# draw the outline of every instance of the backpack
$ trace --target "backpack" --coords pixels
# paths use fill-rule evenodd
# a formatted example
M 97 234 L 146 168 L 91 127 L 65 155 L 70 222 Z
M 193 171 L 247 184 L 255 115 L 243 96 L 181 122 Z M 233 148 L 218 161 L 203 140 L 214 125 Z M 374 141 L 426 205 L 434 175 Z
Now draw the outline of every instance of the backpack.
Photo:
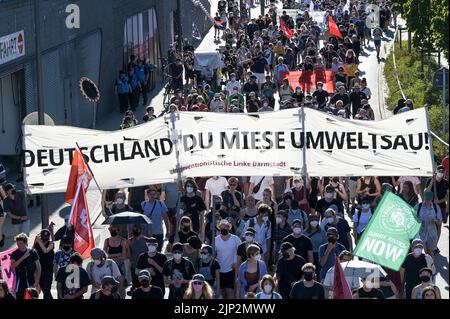
M 435 214 L 436 220 L 437 218 L 437 204 L 433 203 L 432 203 Z M 418 219 L 419 217 L 422 206 L 423 203 L 420 203 L 418 207 L 417 214 Z

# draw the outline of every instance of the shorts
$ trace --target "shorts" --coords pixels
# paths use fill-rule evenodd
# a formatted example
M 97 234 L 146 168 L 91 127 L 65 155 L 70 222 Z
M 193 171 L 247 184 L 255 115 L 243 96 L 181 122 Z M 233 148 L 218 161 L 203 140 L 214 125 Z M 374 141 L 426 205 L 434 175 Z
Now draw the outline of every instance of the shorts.
M 220 273 L 220 288 L 223 289 L 229 288 L 230 289 L 234 289 L 235 287 L 235 273 L 233 269 L 232 271 L 225 273 Z
M 255 77 L 256 75 L 256 80 L 258 81 L 255 81 L 259 84 L 261 84 L 265 83 L 265 74 L 263 73 L 254 73 Z
M 374 40 L 375 47 L 381 47 L 381 40 Z

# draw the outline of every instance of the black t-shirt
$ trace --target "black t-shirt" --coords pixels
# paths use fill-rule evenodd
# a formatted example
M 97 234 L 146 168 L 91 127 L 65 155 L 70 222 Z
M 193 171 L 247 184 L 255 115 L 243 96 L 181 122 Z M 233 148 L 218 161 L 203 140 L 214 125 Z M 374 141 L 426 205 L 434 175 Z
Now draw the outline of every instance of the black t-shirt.
M 160 300 L 164 299 L 164 296 L 162 291 L 160 287 L 154 286 L 150 286 L 150 291 L 146 292 L 141 289 L 143 288 L 137 288 L 137 289 L 133 291 L 131 300 L 132 299 L 145 300 L 143 299 L 152 300 Z
M 191 261 L 183 257 L 180 263 L 176 263 L 173 259 L 169 260 L 164 264 L 163 271 L 163 275 L 172 279 L 172 280 L 177 279 L 191 280 L 192 276 L 196 274 L 194 267 Z M 187 286 L 186 284 L 181 286 Z
M 385 299 L 385 297 L 382 291 L 379 289 L 374 288 L 372 289 L 368 292 L 366 291 L 362 288 L 361 288 L 357 290 L 357 291 L 359 299 Z
M 238 247 L 237 252 L 237 256 L 239 256 L 241 257 L 241 261 L 242 263 L 246 261 L 247 259 L 247 255 L 246 251 L 247 247 L 246 242 L 242 242 Z M 262 248 L 262 247 L 259 243 L 255 242 L 251 243 L 259 247 L 261 252 L 263 251 Z
M 315 97 L 317 102 L 318 102 L 319 106 L 324 105 L 322 104 L 326 103 L 326 98 L 329 97 L 329 93 L 327 91 L 323 90 L 321 91 L 317 90 L 313 92 L 313 97 Z
M 35 249 L 30 249 L 30 255 L 17 266 L 15 270 L 17 277 L 22 280 L 28 280 L 29 286 L 34 284 L 34 273 L 36 270 L 36 262 L 40 259 Z M 18 261 L 26 252 L 21 251 L 18 249 L 11 254 L 10 260 Z
M 9 197 L 9 196 L 4 199 L 3 202 L 3 206 L 4 212 L 9 213 L 11 213 L 17 216 L 27 216 L 27 210 L 25 206 L 25 196 L 23 191 L 16 191 L 15 195 L 14 200 Z M 24 221 L 19 220 L 15 219 L 11 219 L 13 225 L 14 224 L 20 224 L 24 222 Z
M 110 300 L 121 299 L 119 295 L 117 293 L 109 295 L 105 295 L 101 290 L 94 293 L 90 296 L 90 299 L 95 299 Z
M 36 243 L 34 247 L 33 247 L 36 251 L 38 255 L 42 270 L 51 269 L 53 268 L 54 253 L 54 249 L 53 249 L 47 253 L 44 253 L 39 244 Z M 46 248 L 53 242 L 49 241 L 47 243 L 43 243 Z
M 285 258 L 279 258 L 277 265 L 277 278 L 279 278 L 278 288 L 278 292 L 282 295 L 283 299 L 289 298 L 289 295 L 292 288 L 292 283 L 300 280 L 303 274 L 301 268 L 305 263 L 305 259 L 299 255 L 295 255 L 294 259 L 290 260 L 286 260 Z
M 419 272 L 421 268 L 427 267 L 427 263 L 425 255 L 423 254 L 418 258 L 414 258 L 413 253 L 409 253 L 405 259 L 402 265 L 405 271 L 405 281 L 406 289 L 412 291 L 413 288 L 421 283 L 419 276 Z M 407 300 L 411 298 L 411 296 L 407 296 Z
M 315 282 L 313 286 L 309 288 L 304 285 L 304 281 L 301 281 L 294 284 L 290 293 L 290 299 L 324 299 L 324 290 L 323 286 L 319 283 Z
M 91 284 L 90 281 L 88 274 L 85 269 L 81 268 L 83 267 L 78 267 L 79 271 L 79 276 L 80 280 L 78 286 L 78 288 L 71 288 L 69 289 L 66 284 L 66 280 L 68 276 L 73 274 L 74 271 L 68 271 L 67 266 L 59 269 L 56 276 L 55 280 L 57 283 L 61 283 L 62 285 L 63 296 L 68 295 L 72 295 L 78 292 L 83 288 L 88 286 Z M 77 299 L 83 299 L 83 296 L 81 296 Z
M 196 195 L 192 197 L 187 197 L 189 196 L 183 195 L 180 202 L 184 204 L 186 210 L 184 214 L 190 217 L 192 221 L 193 227 L 195 231 L 198 231 L 200 226 L 199 216 L 202 211 L 206 210 L 206 207 L 204 202 L 200 196 Z
M 268 64 L 266 59 L 264 57 L 258 58 L 258 57 L 253 59 L 253 64 L 250 69 L 251 69 L 252 72 L 257 73 L 264 73 L 267 65 Z
M 154 260 L 160 267 L 163 267 L 167 260 L 167 258 L 164 254 L 157 252 L 156 251 L 156 255 L 152 257 L 149 256 L 148 253 L 142 253 L 139 257 L 136 267 L 136 268 L 141 270 L 148 269 L 149 269 L 150 272 L 152 277 L 152 284 L 164 290 L 164 285 L 163 274 L 157 270 L 154 266 L 150 265 L 148 261 L 149 258 Z
M 293 234 L 291 234 L 284 238 L 282 242 L 288 242 L 292 244 L 295 248 L 295 253 L 300 256 L 304 258 L 306 260 L 308 260 L 308 256 L 307 252 L 313 250 L 311 239 L 307 237 L 302 235 L 301 237 L 297 238 L 295 238 Z

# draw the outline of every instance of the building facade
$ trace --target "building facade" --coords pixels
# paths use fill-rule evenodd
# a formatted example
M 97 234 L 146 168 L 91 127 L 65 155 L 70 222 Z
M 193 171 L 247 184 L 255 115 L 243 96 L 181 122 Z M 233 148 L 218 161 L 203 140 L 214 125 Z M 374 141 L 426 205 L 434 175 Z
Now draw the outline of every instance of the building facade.
M 168 48 L 179 28 L 177 21 L 177 5 L 181 8 L 181 24 L 182 36 L 191 39 L 192 23 L 204 34 L 211 25 L 207 15 L 198 6 L 199 1 L 209 11 L 211 6 L 208 0 L 39 0 L 39 16 L 40 30 L 39 35 L 42 58 L 42 94 L 45 113 L 51 116 L 57 125 L 69 125 L 90 128 L 93 122 L 94 110 L 93 103 L 87 101 L 80 92 L 79 81 L 81 77 L 88 77 L 96 83 L 102 96 L 97 104 L 96 118 L 100 120 L 112 112 L 118 112 L 118 102 L 114 92 L 114 80 L 120 69 L 124 68 L 131 54 L 148 59 L 150 63 L 160 65 L 160 57 L 166 57 Z M 0 0 L 0 156 L 20 154 L 21 148 L 21 132 L 22 120 L 27 114 L 37 111 L 36 74 L 36 57 L 35 6 L 33 0 Z M 66 19 L 75 11 L 67 10 L 71 4 L 76 5 L 79 10 L 79 28 L 67 28 Z M 152 76 L 152 81 L 156 82 L 156 72 Z

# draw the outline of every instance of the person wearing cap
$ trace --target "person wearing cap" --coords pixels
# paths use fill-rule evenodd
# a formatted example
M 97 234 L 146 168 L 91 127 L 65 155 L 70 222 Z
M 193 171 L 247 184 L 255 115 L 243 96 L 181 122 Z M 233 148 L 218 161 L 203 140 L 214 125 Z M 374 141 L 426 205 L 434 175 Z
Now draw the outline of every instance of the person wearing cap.
M 91 249 L 91 256 L 92 260 L 87 263 L 86 270 L 92 285 L 92 293 L 94 293 L 101 289 L 102 289 L 102 277 L 109 276 L 115 279 L 118 283 L 122 276 L 116 263 L 111 259 L 107 259 L 106 253 L 102 249 L 98 248 Z
M 119 282 L 111 276 L 104 276 L 101 280 L 101 289 L 97 290 L 97 291 L 92 293 L 90 299 L 112 300 L 122 299 L 121 298 L 121 297 L 117 292 L 117 288 L 119 284 Z
M 373 212 L 371 208 L 371 202 L 368 196 L 363 196 L 361 199 L 359 208 L 356 209 L 353 218 L 353 235 L 355 239 L 355 244 L 357 244 L 361 238 L 362 235 L 365 229 L 368 225 L 373 215 Z
M 144 252 L 139 256 L 134 272 L 135 276 L 137 277 L 141 271 L 145 270 L 148 271 L 152 279 L 153 286 L 159 287 L 163 292 L 165 289 L 163 274 L 163 269 L 164 265 L 167 261 L 167 257 L 163 254 L 157 250 L 158 246 L 158 241 L 153 237 L 149 238 L 145 238 L 145 244 L 146 252 Z M 138 287 L 138 282 L 135 282 L 135 287 Z
M 164 277 L 165 284 L 169 286 L 169 299 L 182 299 L 190 281 L 196 272 L 193 265 L 191 261 L 184 257 L 183 258 L 184 249 L 184 245 L 180 243 L 175 243 L 172 248 L 173 258 L 166 261 L 163 267 L 162 273 Z
M 360 90 L 360 86 L 357 82 L 352 88 L 352 92 L 350 93 L 349 97 L 351 104 L 352 113 L 353 117 L 355 117 L 357 113 L 357 111 L 361 108 L 362 104 L 361 101 L 363 100 L 367 100 L 367 96 L 362 92 Z
M 152 281 L 152 276 L 148 270 L 141 270 L 138 274 L 138 279 L 140 287 L 133 291 L 131 299 L 144 300 L 160 300 L 164 299 L 163 291 L 160 287 L 150 284 Z
M 445 175 L 445 170 L 444 166 L 440 165 L 436 168 L 436 172 L 432 178 L 428 179 L 426 189 L 431 191 L 435 194 L 434 203 L 439 206 L 442 214 L 442 220 L 444 224 L 447 223 L 448 214 L 449 208 L 449 182 Z M 439 233 L 440 235 L 440 228 Z
M 303 224 L 304 226 L 303 220 L 297 219 L 292 222 L 293 233 L 285 237 L 282 242 L 288 242 L 292 244 L 295 248 L 296 253 L 302 257 L 308 262 L 313 263 L 314 259 L 313 258 L 313 249 L 311 240 L 303 234 Z
M 30 221 L 28 215 L 26 203 L 26 197 L 25 192 L 21 190 L 17 191 L 15 185 L 7 183 L 4 188 L 6 196 L 3 200 L 3 207 L 4 213 L 8 215 L 11 219 L 12 224 L 13 228 L 13 235 L 24 233 L 29 237 L 30 229 Z
M 44 299 L 53 299 L 51 292 L 51 287 L 53 279 L 53 262 L 55 253 L 54 252 L 55 245 L 51 239 L 51 233 L 48 229 L 44 229 L 36 236 L 33 248 L 35 249 L 38 255 L 41 266 L 41 271 L 39 284 L 42 290 Z
M 90 282 L 89 277 L 85 269 L 82 268 L 83 259 L 80 254 L 75 252 L 70 256 L 68 264 L 60 268 L 55 275 L 55 280 L 57 284 L 57 299 L 83 299 L 83 295 L 87 293 Z M 73 287 L 73 284 L 70 288 L 67 284 L 70 282 L 70 278 L 67 280 L 69 276 L 73 277 L 75 274 L 79 279 L 77 287 Z
M 383 293 L 381 289 L 379 289 L 379 283 L 374 282 L 377 280 L 373 277 L 367 276 L 364 275 L 361 279 L 363 284 L 363 287 L 359 288 L 353 295 L 353 299 L 385 299 L 384 293 Z
M 221 296 L 220 283 L 220 266 L 214 256 L 214 250 L 212 246 L 208 245 L 202 245 L 200 252 L 200 257 L 198 263 L 198 273 L 203 275 L 206 281 L 216 292 L 216 297 Z
M 22 233 L 14 237 L 17 247 L 17 249 L 11 253 L 10 258 L 11 269 L 15 272 L 16 278 L 16 299 L 23 299 L 25 290 L 30 287 L 39 288 L 39 283 L 41 276 L 41 266 L 37 252 L 34 248 L 28 248 L 28 235 Z
M 407 255 L 400 269 L 400 274 L 402 286 L 404 289 L 406 299 L 412 299 L 412 292 L 413 288 L 422 283 L 421 281 L 419 273 L 422 268 L 427 267 L 432 270 L 432 279 L 436 275 L 436 270 L 433 258 L 429 255 L 424 252 L 424 242 L 419 238 L 417 238 L 412 241 L 411 248 L 412 252 Z
M 289 299 L 289 295 L 293 283 L 301 279 L 303 274 L 301 269 L 306 262 L 304 258 L 296 254 L 295 247 L 289 242 L 285 242 L 281 244 L 280 249 L 281 258 L 279 258 L 277 263 L 276 270 L 276 277 L 278 284 L 278 291 L 281 295 L 283 299 Z
M 432 287 L 435 291 L 436 295 L 436 299 L 441 299 L 441 293 L 439 287 L 433 283 L 432 279 L 433 273 L 431 269 L 427 267 L 425 267 L 419 270 L 419 277 L 421 281 L 421 283 L 413 288 L 411 296 L 411 299 L 424 299 L 422 298 L 423 292 L 423 290 L 428 287 Z
M 325 278 L 327 272 L 334 264 L 335 258 L 340 255 L 340 253 L 346 249 L 342 244 L 338 243 L 339 235 L 338 230 L 333 227 L 329 227 L 326 232 L 327 240 L 329 242 L 324 244 L 319 247 L 319 262 L 321 269 L 320 274 L 320 278 Z
M 321 226 L 322 229 L 326 230 L 330 227 L 333 227 L 337 229 L 339 235 L 338 239 L 338 243 L 342 244 L 347 250 L 352 251 L 353 249 L 353 242 L 351 234 L 351 229 L 346 219 L 341 217 L 337 215 L 337 208 L 335 205 L 331 205 L 325 212 L 322 219 Z
M 192 279 L 189 283 L 188 287 L 184 296 L 183 299 L 213 299 L 213 292 L 212 288 L 205 278 L 202 274 L 195 274 L 192 278 Z
M 440 232 L 442 224 L 442 215 L 441 211 L 440 206 L 433 201 L 435 197 L 433 192 L 427 189 L 424 193 L 424 201 L 414 207 L 417 213 L 417 216 L 421 223 L 421 228 L 419 232 L 419 236 L 424 244 L 425 252 L 429 255 L 433 257 L 437 248 Z
M 234 295 L 235 281 L 235 274 L 238 270 L 236 262 L 236 257 L 238 248 L 241 243 L 239 237 L 230 233 L 231 225 L 229 221 L 223 218 L 219 223 L 218 226 L 220 234 L 215 237 L 216 258 L 220 266 L 220 288 L 223 290 L 222 295 L 227 299 L 233 299 Z
M 289 295 L 290 299 L 325 299 L 325 292 L 324 288 L 322 284 L 315 280 L 315 266 L 311 263 L 307 263 L 302 266 L 303 277 L 303 281 L 298 281 L 293 284 L 291 291 Z

